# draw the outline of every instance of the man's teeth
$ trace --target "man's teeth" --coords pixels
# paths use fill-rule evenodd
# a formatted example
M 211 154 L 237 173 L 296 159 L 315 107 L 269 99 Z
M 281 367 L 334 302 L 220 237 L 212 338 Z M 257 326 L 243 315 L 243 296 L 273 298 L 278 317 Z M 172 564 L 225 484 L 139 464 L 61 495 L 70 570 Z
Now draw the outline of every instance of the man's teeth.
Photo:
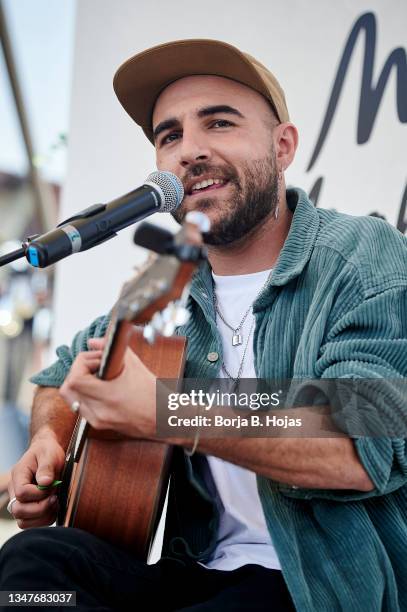
M 197 183 L 193 186 L 191 191 L 197 191 L 195 190 L 203 189 L 214 184 L 222 184 L 225 182 L 221 179 L 208 179 Z

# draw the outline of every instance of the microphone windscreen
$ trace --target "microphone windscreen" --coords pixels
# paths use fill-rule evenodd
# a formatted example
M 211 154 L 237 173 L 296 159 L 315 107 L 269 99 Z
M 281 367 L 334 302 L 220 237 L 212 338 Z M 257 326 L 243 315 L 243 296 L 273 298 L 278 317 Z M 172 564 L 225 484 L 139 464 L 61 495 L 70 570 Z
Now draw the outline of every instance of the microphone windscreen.
M 153 184 L 159 187 L 163 195 L 160 208 L 158 212 L 170 212 L 176 209 L 182 201 L 184 197 L 184 189 L 181 180 L 173 173 L 166 171 L 155 171 L 147 177 L 145 184 Z

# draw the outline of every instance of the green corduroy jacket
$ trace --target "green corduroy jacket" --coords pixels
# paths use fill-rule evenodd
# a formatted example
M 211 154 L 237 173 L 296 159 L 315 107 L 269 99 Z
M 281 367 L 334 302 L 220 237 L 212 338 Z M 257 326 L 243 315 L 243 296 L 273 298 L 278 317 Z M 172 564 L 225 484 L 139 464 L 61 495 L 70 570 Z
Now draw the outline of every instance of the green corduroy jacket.
M 380 378 L 391 389 L 392 380 L 407 378 L 407 239 L 383 220 L 370 217 L 355 217 L 314 207 L 302 190 L 287 190 L 288 205 L 294 213 L 291 228 L 268 285 L 253 305 L 256 322 L 254 338 L 255 368 L 258 379 L 296 379 Z M 405 438 L 355 437 L 354 444 L 359 457 L 375 486 L 371 492 L 295 488 L 258 476 L 258 488 L 269 531 L 280 560 L 284 576 L 297 610 L 301 612 L 407 611 L 407 462 Z M 163 554 L 206 560 L 215 546 L 218 518 L 212 496 L 202 481 L 200 465 L 206 459 L 198 454 L 190 459 L 179 448 L 175 455 Z M 185 376 L 192 378 L 217 378 L 222 356 L 222 348 L 213 311 L 211 273 L 209 267 L 204 265 L 193 281 L 189 303 L 192 318 L 179 332 L 188 336 L 188 354 Z M 60 386 L 78 352 L 86 349 L 87 338 L 104 334 L 109 317 L 100 317 L 88 328 L 76 335 L 71 347 L 63 346 L 57 350 L 58 361 L 31 379 L 40 386 Z M 381 415 L 396 409 L 407 420 L 407 397 L 395 408 L 384 394 L 373 408 Z M 218 362 L 209 361 L 207 355 L 214 352 L 219 354 Z

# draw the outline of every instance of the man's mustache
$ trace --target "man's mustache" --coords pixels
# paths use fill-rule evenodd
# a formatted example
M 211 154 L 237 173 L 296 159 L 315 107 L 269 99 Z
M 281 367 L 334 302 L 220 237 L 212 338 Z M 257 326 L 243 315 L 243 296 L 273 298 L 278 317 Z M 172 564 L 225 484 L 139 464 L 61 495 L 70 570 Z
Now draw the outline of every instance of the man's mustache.
M 239 178 L 235 170 L 230 166 L 218 167 L 220 166 L 215 166 L 205 163 L 200 163 L 190 167 L 182 178 L 184 189 L 188 185 L 191 180 L 200 177 L 201 175 L 208 174 L 213 178 L 233 182 L 239 186 L 240 186 Z

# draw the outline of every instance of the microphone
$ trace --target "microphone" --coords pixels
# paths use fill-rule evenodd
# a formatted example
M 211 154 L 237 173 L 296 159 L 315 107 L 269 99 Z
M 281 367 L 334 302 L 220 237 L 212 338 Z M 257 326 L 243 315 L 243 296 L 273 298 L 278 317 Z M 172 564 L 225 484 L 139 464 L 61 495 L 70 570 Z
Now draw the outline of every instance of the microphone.
M 118 231 L 156 212 L 170 212 L 176 209 L 182 201 L 184 196 L 184 191 L 182 183 L 178 177 L 170 172 L 156 172 L 150 174 L 142 186 L 124 195 L 105 204 L 96 204 L 82 211 L 59 224 L 57 228 L 42 235 L 29 238 L 26 247 L 25 255 L 29 263 L 34 267 L 44 268 L 72 254 L 89 249 L 117 235 Z

